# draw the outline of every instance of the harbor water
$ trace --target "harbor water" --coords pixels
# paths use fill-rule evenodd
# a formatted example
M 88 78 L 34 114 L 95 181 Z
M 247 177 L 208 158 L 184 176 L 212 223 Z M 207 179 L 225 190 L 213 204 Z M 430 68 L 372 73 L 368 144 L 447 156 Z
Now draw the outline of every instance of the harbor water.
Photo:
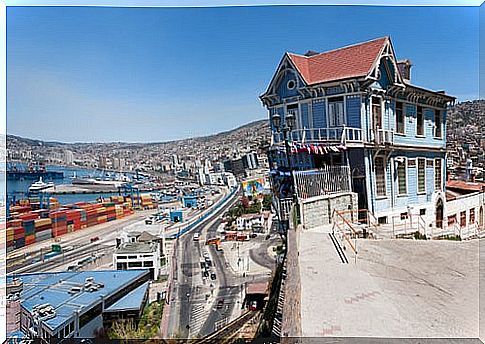
M 109 177 L 114 177 L 119 174 L 115 172 L 108 172 L 100 170 L 79 168 L 75 167 L 53 166 L 46 166 L 46 171 L 54 171 L 63 172 L 64 176 L 63 179 L 47 179 L 42 181 L 47 182 L 53 182 L 57 185 L 66 184 L 71 184 L 72 179 L 73 177 L 86 178 L 105 178 L 107 173 Z M 32 183 L 38 180 L 19 179 L 15 180 L 7 176 L 7 195 L 10 200 L 18 200 L 26 197 L 28 190 Z M 62 204 L 67 204 L 79 202 L 90 202 L 95 201 L 100 198 L 105 198 L 119 194 L 115 193 L 86 193 L 84 194 L 66 194 L 50 195 L 55 198 Z M 13 164 L 19 169 L 23 169 L 27 166 L 23 164 Z

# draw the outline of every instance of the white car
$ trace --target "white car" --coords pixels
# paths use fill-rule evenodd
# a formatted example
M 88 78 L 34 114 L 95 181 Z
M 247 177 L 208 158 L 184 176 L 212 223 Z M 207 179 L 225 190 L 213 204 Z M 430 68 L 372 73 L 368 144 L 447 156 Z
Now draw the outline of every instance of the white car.
M 210 256 L 208 252 L 205 252 L 203 255 L 204 258 L 209 259 L 210 259 Z

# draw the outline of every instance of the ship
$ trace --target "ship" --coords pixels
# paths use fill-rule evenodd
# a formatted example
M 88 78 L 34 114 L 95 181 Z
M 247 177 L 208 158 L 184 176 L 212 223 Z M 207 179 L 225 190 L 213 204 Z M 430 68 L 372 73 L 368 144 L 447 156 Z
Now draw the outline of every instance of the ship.
M 47 183 L 43 182 L 42 177 L 40 177 L 38 181 L 33 183 L 29 188 L 29 192 L 38 192 L 40 191 L 54 186 L 54 183 L 52 182 Z
M 27 168 L 20 170 L 16 166 L 12 166 L 7 172 L 7 179 L 12 180 L 37 180 L 42 177 L 44 180 L 48 180 L 63 179 L 65 173 L 57 171 L 47 171 L 44 164 L 40 163 L 30 163 Z

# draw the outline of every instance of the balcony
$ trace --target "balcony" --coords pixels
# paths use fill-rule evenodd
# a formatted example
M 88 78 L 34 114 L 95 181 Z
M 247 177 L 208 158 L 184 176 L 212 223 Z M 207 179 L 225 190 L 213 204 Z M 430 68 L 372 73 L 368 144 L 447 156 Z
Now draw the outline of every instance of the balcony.
M 378 129 L 371 129 L 370 132 L 370 143 L 376 144 L 379 145 L 393 145 L 394 143 L 394 131 L 392 130 Z
M 290 135 L 292 141 L 300 142 L 317 143 L 342 144 L 357 143 L 363 143 L 362 129 L 349 127 L 334 127 L 332 128 L 306 129 L 298 129 L 291 131 Z M 283 133 L 275 133 L 275 142 L 283 142 Z
M 291 131 L 290 134 L 291 141 L 309 143 L 320 143 L 332 145 L 336 145 L 340 144 L 348 146 L 363 146 L 363 144 L 369 144 L 381 146 L 394 145 L 394 130 L 376 129 L 370 129 L 367 134 L 363 129 L 351 127 L 332 127 L 330 128 L 306 129 L 296 129 Z M 281 131 L 280 133 L 273 133 L 275 143 L 279 143 L 284 141 L 284 135 Z

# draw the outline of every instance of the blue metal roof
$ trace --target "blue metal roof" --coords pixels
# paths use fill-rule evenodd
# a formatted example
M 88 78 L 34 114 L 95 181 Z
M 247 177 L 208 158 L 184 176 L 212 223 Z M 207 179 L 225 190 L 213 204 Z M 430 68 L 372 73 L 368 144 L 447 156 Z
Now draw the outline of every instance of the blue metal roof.
M 121 299 L 116 302 L 105 310 L 107 312 L 114 312 L 128 310 L 138 310 L 141 308 L 143 300 L 149 284 L 148 282 L 145 283 L 129 293 Z
M 148 270 L 138 270 L 85 271 L 75 272 L 62 272 L 25 274 L 14 276 L 21 279 L 23 283 L 23 290 L 20 295 L 22 307 L 31 312 L 36 305 L 49 304 L 56 310 L 56 317 L 42 322 L 55 332 L 57 328 L 66 324 L 70 321 L 76 311 L 81 315 L 93 306 L 99 303 L 102 299 L 110 296 L 120 289 L 130 284 L 149 271 Z M 71 288 L 77 286 L 83 286 L 87 277 L 94 277 L 94 282 L 104 284 L 104 287 L 92 292 L 82 291 L 75 294 L 68 294 Z M 12 276 L 8 276 L 7 281 L 11 280 Z

